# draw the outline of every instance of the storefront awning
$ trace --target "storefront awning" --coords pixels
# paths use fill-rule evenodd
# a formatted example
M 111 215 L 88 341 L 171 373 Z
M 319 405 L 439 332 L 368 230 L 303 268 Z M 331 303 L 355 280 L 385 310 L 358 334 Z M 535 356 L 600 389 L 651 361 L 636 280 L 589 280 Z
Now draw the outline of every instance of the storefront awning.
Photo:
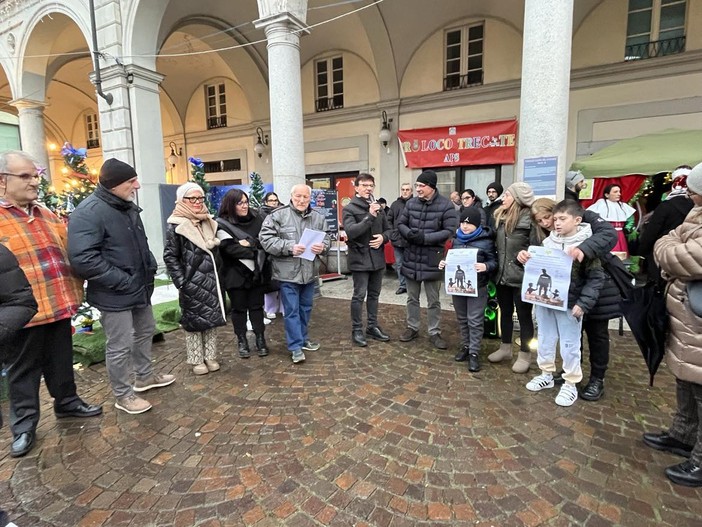
M 669 171 L 682 164 L 694 166 L 702 161 L 702 130 L 688 130 L 670 129 L 658 133 L 644 135 L 619 141 L 603 149 L 588 157 L 576 160 L 571 166 L 571 170 L 580 170 L 586 178 L 607 177 L 614 177 L 631 174 L 653 175 L 660 172 Z

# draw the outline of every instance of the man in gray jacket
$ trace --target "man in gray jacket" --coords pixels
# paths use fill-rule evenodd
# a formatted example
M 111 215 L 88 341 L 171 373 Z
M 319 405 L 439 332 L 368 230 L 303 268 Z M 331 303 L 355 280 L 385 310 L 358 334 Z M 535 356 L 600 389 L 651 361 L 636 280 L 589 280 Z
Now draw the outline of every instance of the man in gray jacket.
M 116 159 L 108 159 L 101 168 L 98 186 L 94 193 L 78 205 L 70 217 L 68 232 L 68 251 L 71 264 L 76 274 L 87 281 L 87 302 L 101 311 L 101 322 L 107 337 L 105 356 L 107 370 L 113 393 L 116 399 L 115 407 L 130 414 L 139 414 L 151 409 L 151 404 L 133 393 L 173 384 L 175 376 L 168 374 L 154 374 L 151 359 L 151 348 L 155 325 L 151 302 L 157 263 L 149 248 L 147 238 L 139 214 L 141 210 L 134 202 L 140 185 L 133 167 Z M 133 386 L 131 380 L 132 371 L 136 374 Z
M 291 197 L 289 205 L 276 209 L 267 216 L 261 228 L 259 237 L 262 247 L 272 258 L 273 279 L 280 281 L 280 294 L 284 309 L 284 323 L 288 349 L 291 353 L 293 364 L 305 361 L 304 351 L 317 351 L 320 347 L 319 343 L 310 341 L 308 337 L 308 326 L 313 304 L 315 284 L 318 279 L 319 260 L 318 255 L 327 252 L 330 246 L 325 217 L 310 207 L 311 188 L 304 184 L 297 184 L 291 190 Z M 299 242 L 305 229 L 324 232 L 323 241 L 311 244 L 309 248 L 313 256 L 312 261 L 303 256 L 307 247 Z

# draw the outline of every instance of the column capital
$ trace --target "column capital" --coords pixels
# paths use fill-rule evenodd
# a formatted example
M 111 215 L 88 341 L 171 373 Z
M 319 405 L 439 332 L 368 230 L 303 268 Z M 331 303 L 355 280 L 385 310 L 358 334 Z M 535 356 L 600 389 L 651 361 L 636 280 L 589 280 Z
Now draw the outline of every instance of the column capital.
M 275 26 L 286 27 L 289 31 L 293 31 L 303 35 L 310 33 L 309 28 L 306 23 L 290 12 L 282 12 L 270 15 L 269 15 L 254 21 L 254 28 L 264 28 L 268 34 L 268 27 Z
M 7 102 L 12 106 L 13 106 L 19 110 L 37 110 L 43 113 L 43 109 L 49 105 L 46 101 L 39 101 L 26 98 L 19 98 Z
M 304 23 L 306 22 L 307 6 L 309 0 L 257 0 L 258 11 L 262 21 L 270 17 L 285 13 L 289 13 Z

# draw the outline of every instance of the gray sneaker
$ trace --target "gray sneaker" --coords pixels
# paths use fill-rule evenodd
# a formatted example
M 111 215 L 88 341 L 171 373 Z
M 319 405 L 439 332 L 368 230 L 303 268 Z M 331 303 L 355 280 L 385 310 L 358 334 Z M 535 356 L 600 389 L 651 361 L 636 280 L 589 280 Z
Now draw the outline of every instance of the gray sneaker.
M 154 388 L 167 386 L 173 383 L 176 379 L 174 375 L 166 374 L 152 374 L 151 376 L 141 380 L 136 380 L 133 389 L 136 392 L 144 392 Z
M 320 349 L 320 344 L 309 340 L 307 340 L 302 347 L 303 352 L 304 351 L 316 351 Z
M 306 358 L 302 350 L 296 350 L 292 352 L 292 362 L 296 364 L 305 361 Z
M 152 405 L 147 401 L 133 394 L 116 399 L 115 406 L 116 408 L 130 414 L 141 414 L 151 409 Z

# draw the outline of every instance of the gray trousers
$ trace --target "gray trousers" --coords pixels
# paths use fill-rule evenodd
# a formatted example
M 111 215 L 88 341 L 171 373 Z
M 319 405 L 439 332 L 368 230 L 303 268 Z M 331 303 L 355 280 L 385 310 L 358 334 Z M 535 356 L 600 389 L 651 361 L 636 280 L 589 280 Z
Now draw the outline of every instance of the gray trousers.
M 400 287 L 406 287 L 406 279 L 404 275 L 402 275 L 401 270 L 403 259 L 404 252 L 404 248 L 393 247 L 395 260 L 395 270 L 397 274 L 399 282 Z
M 688 445 L 694 445 L 690 460 L 697 466 L 702 465 L 702 385 L 677 379 L 676 383 L 677 409 L 669 433 L 674 438 Z
M 452 300 L 462 339 L 462 347 L 468 347 L 470 354 L 479 354 L 484 331 L 485 308 L 487 301 L 487 286 L 478 287 L 478 296 L 476 297 L 453 295 Z
M 442 281 L 428 281 L 418 282 L 406 277 L 407 297 L 407 326 L 415 331 L 419 331 L 420 317 L 420 306 L 419 297 L 422 283 L 424 286 L 425 294 L 427 301 L 427 317 L 428 335 L 440 334 L 440 329 L 441 307 L 439 294 Z
M 354 287 L 351 302 L 351 312 L 352 330 L 361 330 L 363 327 L 362 318 L 363 304 L 365 299 L 367 310 L 367 327 L 372 328 L 377 326 L 378 301 L 382 286 L 382 278 L 385 271 L 384 268 L 376 271 L 353 271 L 352 275 Z
M 114 396 L 120 398 L 133 394 L 131 375 L 134 371 L 138 380 L 146 379 L 152 374 L 151 353 L 152 343 L 155 327 L 155 322 L 151 305 L 146 307 L 117 312 L 102 312 L 100 321 L 107 337 L 105 358 L 108 375 Z

